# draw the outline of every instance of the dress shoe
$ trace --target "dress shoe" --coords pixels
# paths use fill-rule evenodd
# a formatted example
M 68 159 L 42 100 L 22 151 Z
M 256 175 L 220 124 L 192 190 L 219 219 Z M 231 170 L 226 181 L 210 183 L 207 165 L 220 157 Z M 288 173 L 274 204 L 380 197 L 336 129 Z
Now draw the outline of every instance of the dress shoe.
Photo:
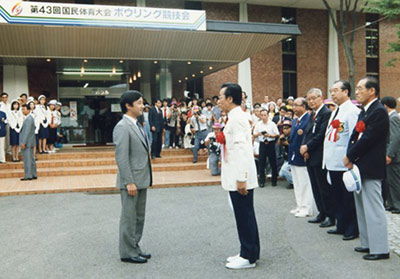
M 368 253 L 370 252 L 369 248 L 357 247 L 356 248 L 355 246 L 354 251 L 361 253 Z
M 240 254 L 236 254 L 238 255 L 232 256 L 227 258 L 226 260 L 228 263 L 236 261 L 239 257 L 240 259 Z
M 32 177 L 32 180 L 37 180 L 37 177 Z
M 290 211 L 291 214 L 295 214 L 299 212 L 299 208 L 298 210 L 297 208 Z
M 390 255 L 391 254 L 387 253 L 385 254 L 368 254 L 363 256 L 363 259 L 366 260 L 374 260 L 389 259 Z
M 256 263 L 250 263 L 249 260 L 243 258 L 239 256 L 237 259 L 232 262 L 228 262 L 225 266 L 230 269 L 239 269 L 254 268 L 256 265 Z
M 155 157 L 157 158 L 161 158 L 161 155 L 157 156 Z
M 329 217 L 325 219 L 319 226 L 319 227 L 323 228 L 330 227 L 335 225 L 335 220 L 331 218 L 330 219 Z
M 390 206 L 386 207 L 385 208 L 386 211 L 391 211 L 395 209 L 392 207 L 388 207 Z
M 390 212 L 393 214 L 400 214 L 400 210 L 398 209 L 394 209 Z
M 22 178 L 19 180 L 24 181 L 29 181 L 33 179 L 29 178 Z
M 330 229 L 332 230 L 328 230 L 327 233 L 329 234 L 340 235 L 344 233 L 339 231 L 336 229 Z
M 150 259 L 151 258 L 151 254 L 149 253 L 148 253 L 143 252 L 139 253 L 139 256 L 146 259 Z
M 147 263 L 147 259 L 140 256 L 135 256 L 137 257 L 127 258 L 121 258 L 122 263 L 123 262 L 136 263 L 138 264 Z
M 272 187 L 276 187 L 277 185 L 277 183 L 271 183 Z
M 259 187 L 264 188 L 265 186 L 265 182 L 259 182 Z
M 343 236 L 342 240 L 343 239 L 345 241 L 353 240 L 359 237 L 356 235 L 351 235 L 349 236 Z
M 308 223 L 317 224 L 317 223 L 321 223 L 325 218 L 324 218 L 319 215 L 318 216 L 312 219 L 308 220 Z
M 289 184 L 286 188 L 287 189 L 293 189 L 293 187 L 294 189 L 293 184 Z

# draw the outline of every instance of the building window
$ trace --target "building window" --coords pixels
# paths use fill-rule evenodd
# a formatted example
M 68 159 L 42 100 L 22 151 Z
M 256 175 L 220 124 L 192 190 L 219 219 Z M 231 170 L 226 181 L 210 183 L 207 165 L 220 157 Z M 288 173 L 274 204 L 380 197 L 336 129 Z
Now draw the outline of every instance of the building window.
M 371 75 L 375 76 L 379 78 L 379 21 L 378 23 L 379 18 L 379 14 L 366 14 L 366 69 L 367 75 Z
M 283 98 L 287 98 L 290 96 L 297 97 L 297 66 L 296 43 L 296 37 L 292 37 L 282 41 L 282 53 L 283 83 Z M 290 8 L 281 8 L 281 24 L 296 24 L 296 9 Z

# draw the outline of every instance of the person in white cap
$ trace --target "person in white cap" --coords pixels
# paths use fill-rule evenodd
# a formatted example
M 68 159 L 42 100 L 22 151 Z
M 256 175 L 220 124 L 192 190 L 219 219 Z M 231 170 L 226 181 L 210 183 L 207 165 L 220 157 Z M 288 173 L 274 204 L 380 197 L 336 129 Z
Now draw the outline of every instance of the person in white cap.
M 57 100 L 51 100 L 49 103 L 50 114 L 49 131 L 49 135 L 47 143 L 48 143 L 48 152 L 51 153 L 55 153 L 54 145 L 57 139 L 57 129 L 60 123 L 60 120 L 58 116 L 56 108 L 57 102 Z
M 10 141 L 12 158 L 12 162 L 18 162 L 20 161 L 18 156 L 19 154 L 19 134 L 21 130 L 23 121 L 22 116 L 22 114 L 20 110 L 20 104 L 17 100 L 13 100 L 11 103 L 11 110 L 9 114 L 8 122 L 10 127 Z
M 47 140 L 49 136 L 49 131 L 48 127 L 49 123 L 51 120 L 51 114 L 50 110 L 46 105 L 46 96 L 42 95 L 41 94 L 38 98 L 39 103 L 36 107 L 35 111 L 36 117 L 37 117 L 40 124 L 39 133 L 39 143 L 38 147 L 39 153 L 47 153 L 48 149 L 47 148 Z

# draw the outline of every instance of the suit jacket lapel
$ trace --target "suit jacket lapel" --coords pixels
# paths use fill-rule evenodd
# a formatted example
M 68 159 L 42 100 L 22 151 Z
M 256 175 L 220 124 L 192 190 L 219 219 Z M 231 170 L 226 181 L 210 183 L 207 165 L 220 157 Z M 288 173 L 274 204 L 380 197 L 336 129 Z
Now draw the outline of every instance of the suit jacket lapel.
M 144 138 L 139 130 L 139 128 L 130 121 L 127 119 L 124 120 L 128 123 L 128 124 L 133 130 L 135 134 L 139 137 L 141 141 L 147 150 L 148 150 L 148 147 L 147 140 Z

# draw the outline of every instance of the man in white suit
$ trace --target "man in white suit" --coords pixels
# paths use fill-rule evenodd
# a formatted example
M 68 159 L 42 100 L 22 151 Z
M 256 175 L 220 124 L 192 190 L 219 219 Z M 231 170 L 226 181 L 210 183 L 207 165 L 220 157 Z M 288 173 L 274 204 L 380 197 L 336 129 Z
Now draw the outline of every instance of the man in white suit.
M 238 84 L 228 83 L 223 85 L 219 95 L 221 109 L 228 113 L 228 121 L 223 132 L 225 136 L 225 147 L 222 153 L 221 180 L 222 187 L 229 192 L 232 203 L 235 216 L 238 233 L 241 246 L 239 255 L 228 257 L 226 267 L 232 269 L 252 268 L 256 266 L 256 261 L 259 259 L 260 249 L 258 229 L 254 209 L 254 188 L 258 187 L 256 167 L 253 155 L 251 129 L 247 116 L 240 107 L 242 100 L 242 89 Z
M 333 101 L 336 103 L 337 107 L 332 113 L 326 130 L 324 142 L 323 161 L 322 167 L 329 171 L 329 176 L 332 187 L 335 217 L 337 221 L 336 229 L 328 230 L 328 234 L 343 235 L 343 240 L 347 241 L 357 238 L 359 234 L 353 193 L 347 191 L 342 178 L 344 172 L 349 169 L 343 163 L 343 158 L 346 154 L 349 141 L 351 134 L 356 124 L 360 110 L 350 101 L 351 87 L 349 82 L 344 80 L 340 80 L 335 82 L 330 90 Z

